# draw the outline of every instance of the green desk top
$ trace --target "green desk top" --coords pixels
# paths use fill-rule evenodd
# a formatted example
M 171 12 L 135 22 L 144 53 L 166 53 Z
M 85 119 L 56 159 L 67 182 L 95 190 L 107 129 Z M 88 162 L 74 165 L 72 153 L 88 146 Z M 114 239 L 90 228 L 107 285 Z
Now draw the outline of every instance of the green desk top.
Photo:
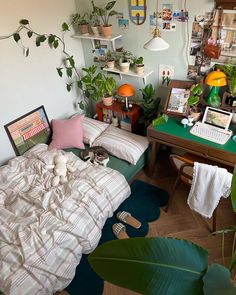
M 164 125 L 159 125 L 153 128 L 161 132 L 176 136 L 174 137 L 177 137 L 195 142 L 200 144 L 205 145 L 233 153 L 236 153 L 236 142 L 233 141 L 232 136 L 225 145 L 216 144 L 216 143 L 206 140 L 196 136 L 192 135 L 189 131 L 191 127 L 186 125 L 185 129 L 183 124 L 181 124 L 181 119 L 179 118 L 175 118 L 169 117 L 167 123 L 163 124 Z M 235 126 L 230 126 L 230 129 L 233 130 L 233 133 L 236 134 L 236 130 Z

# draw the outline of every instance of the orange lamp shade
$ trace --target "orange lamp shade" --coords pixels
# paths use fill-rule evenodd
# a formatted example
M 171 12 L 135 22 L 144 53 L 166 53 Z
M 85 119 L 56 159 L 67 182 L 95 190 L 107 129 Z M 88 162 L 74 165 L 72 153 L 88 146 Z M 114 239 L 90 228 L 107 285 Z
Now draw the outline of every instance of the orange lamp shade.
M 223 72 L 218 69 L 218 70 L 210 72 L 206 77 L 205 80 L 205 84 L 209 85 L 210 86 L 223 86 L 227 85 L 227 81 L 226 76 Z
M 124 84 L 120 86 L 117 90 L 117 94 L 120 96 L 125 97 L 129 97 L 134 95 L 135 91 L 134 87 L 132 85 L 128 84 Z

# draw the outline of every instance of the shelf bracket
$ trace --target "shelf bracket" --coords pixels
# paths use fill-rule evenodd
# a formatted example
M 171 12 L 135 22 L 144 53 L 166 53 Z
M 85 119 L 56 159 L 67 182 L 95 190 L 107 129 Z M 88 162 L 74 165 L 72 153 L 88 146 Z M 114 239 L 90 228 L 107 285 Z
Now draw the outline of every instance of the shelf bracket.
M 115 40 L 112 40 L 112 45 L 113 51 L 116 51 L 115 44 Z
M 95 44 L 94 39 L 91 39 L 92 47 L 94 51 L 95 49 Z
M 120 80 L 122 80 L 122 78 L 123 78 L 121 73 L 118 75 L 120 76 Z
M 146 86 L 146 77 L 143 77 L 143 82 Z

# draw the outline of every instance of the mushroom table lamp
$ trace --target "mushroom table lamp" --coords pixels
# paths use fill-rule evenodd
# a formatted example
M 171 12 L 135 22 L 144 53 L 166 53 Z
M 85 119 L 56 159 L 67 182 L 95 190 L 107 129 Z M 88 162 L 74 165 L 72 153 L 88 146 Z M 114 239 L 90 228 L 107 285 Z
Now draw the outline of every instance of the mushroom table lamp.
M 219 87 L 227 85 L 227 81 L 226 76 L 223 72 L 218 69 L 218 70 L 210 72 L 206 77 L 205 80 L 205 84 L 206 84 L 212 87 L 208 97 L 207 99 L 207 103 L 215 107 L 216 107 L 220 106 L 221 102 L 221 99 L 218 93 L 219 91 Z
M 125 111 L 129 111 L 128 98 L 129 97 L 133 96 L 135 92 L 135 90 L 133 86 L 129 84 L 124 84 L 120 86 L 117 90 L 117 94 L 122 97 L 125 97 L 125 104 L 122 109 Z

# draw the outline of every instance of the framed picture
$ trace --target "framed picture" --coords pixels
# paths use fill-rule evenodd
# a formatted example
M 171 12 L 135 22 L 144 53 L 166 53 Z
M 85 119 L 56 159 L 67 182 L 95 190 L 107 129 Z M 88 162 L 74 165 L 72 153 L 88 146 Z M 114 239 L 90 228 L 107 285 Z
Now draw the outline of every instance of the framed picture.
M 44 106 L 41 106 L 24 115 L 9 123 L 4 126 L 13 147 L 16 155 L 21 155 L 26 152 L 30 148 L 39 143 L 49 143 L 52 134 L 51 129 L 46 112 L 45 111 Z
M 183 116 L 187 115 L 188 108 L 187 101 L 189 97 L 190 93 L 190 89 L 191 87 L 194 83 L 194 81 L 171 80 L 168 86 L 169 89 L 164 111 L 166 114 L 176 116 Z

